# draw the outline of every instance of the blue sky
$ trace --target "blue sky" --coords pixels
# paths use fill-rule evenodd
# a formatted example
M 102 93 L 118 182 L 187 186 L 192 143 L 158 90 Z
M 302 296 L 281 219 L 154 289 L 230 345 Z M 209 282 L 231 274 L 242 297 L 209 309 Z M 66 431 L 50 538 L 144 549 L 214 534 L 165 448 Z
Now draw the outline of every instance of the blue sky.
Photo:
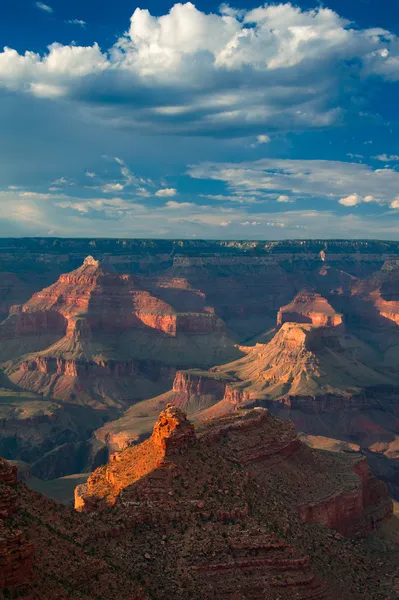
M 0 235 L 216 238 L 264 239 L 330 237 L 399 239 L 399 0 L 331 0 L 323 5 L 312 2 L 262 4 L 258 2 L 235 4 L 147 2 L 139 5 L 123 0 L 114 0 L 108 5 L 90 0 L 13 1 L 1 7 L 0 40 Z

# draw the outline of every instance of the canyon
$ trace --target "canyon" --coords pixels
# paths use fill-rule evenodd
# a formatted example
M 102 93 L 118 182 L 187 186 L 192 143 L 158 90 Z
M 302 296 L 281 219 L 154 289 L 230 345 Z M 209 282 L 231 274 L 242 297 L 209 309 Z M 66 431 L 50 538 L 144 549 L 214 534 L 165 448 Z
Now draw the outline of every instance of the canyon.
M 399 524 L 390 495 L 399 499 L 399 242 L 321 240 L 276 242 L 147 240 L 66 240 L 40 239 L 0 240 L 0 456 L 0 483 L 0 597 L 148 600 L 176 599 L 211 600 L 285 599 L 352 600 L 393 600 L 399 585 L 397 555 Z
M 399 246 L 396 242 L 323 240 L 274 242 L 149 240 L 66 240 L 50 239 L 4 239 L 0 241 L 1 301 L 7 316 L 0 325 L 0 358 L 3 371 L 0 394 L 2 415 L 1 450 L 6 458 L 31 462 L 34 475 L 49 479 L 90 471 L 114 452 L 149 437 L 157 415 L 169 401 L 187 411 L 194 422 L 249 406 L 264 406 L 283 418 L 292 419 L 302 433 L 312 436 L 323 436 L 359 445 L 369 458 L 373 470 L 386 481 L 392 494 L 399 495 L 399 473 L 397 462 L 399 373 L 398 368 Z M 31 435 L 35 426 L 39 435 Z

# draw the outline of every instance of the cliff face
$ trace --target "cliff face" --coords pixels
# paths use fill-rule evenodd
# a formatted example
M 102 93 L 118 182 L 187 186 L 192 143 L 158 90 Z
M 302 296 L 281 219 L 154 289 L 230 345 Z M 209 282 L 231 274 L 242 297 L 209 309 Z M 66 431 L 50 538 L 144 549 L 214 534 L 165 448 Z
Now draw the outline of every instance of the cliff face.
M 149 600 L 142 589 L 138 586 L 126 569 L 118 574 L 102 555 L 84 547 L 79 536 L 90 528 L 77 514 L 60 504 L 55 503 L 36 493 L 31 491 L 22 483 L 17 481 L 17 469 L 0 458 L 0 593 L 2 598 L 15 598 L 20 597 L 38 600 L 45 598 L 49 600 L 62 600 L 71 597 L 81 600 L 91 600 L 94 596 L 102 600 L 115 600 L 123 598 L 127 600 Z
M 82 435 L 77 424 L 61 405 L 31 394 L 25 394 L 15 391 L 3 389 L 0 393 L 0 429 L 1 433 L 0 440 L 0 455 L 10 459 L 16 459 L 32 463 L 45 453 L 62 443 L 79 441 Z M 95 427 L 102 420 L 98 419 L 90 425 Z M 86 417 L 87 427 L 90 427 L 89 419 Z
M 88 405 L 102 409 L 109 407 L 125 407 L 138 399 L 153 396 L 169 388 L 181 356 L 181 365 L 210 363 L 212 356 L 235 353 L 223 323 L 205 303 L 204 295 L 193 289 L 183 279 L 176 279 L 176 289 L 172 281 L 168 287 L 165 282 L 118 274 L 109 262 L 104 265 L 89 255 L 80 267 L 69 273 L 61 275 L 56 283 L 36 293 L 23 305 L 13 307 L 9 316 L 0 326 L 0 359 L 7 360 L 6 371 L 12 382 L 27 390 L 47 394 L 61 401 Z M 143 284 L 171 299 L 177 299 L 180 307 L 197 304 L 197 312 L 179 312 L 170 304 L 143 287 Z M 211 336 L 212 340 L 208 345 L 204 336 Z M 184 292 L 185 298 L 181 298 L 177 291 Z
M 206 333 L 223 329 L 223 325 L 214 315 L 207 313 L 191 313 L 179 314 L 171 305 L 142 288 L 140 282 L 130 275 L 118 275 L 110 265 L 103 265 L 92 257 L 88 256 L 81 267 L 70 273 L 61 275 L 55 284 L 37 293 L 24 305 L 13 307 L 12 314 L 18 316 L 14 319 L 16 332 L 28 333 L 40 329 L 49 329 L 70 335 L 76 327 L 76 318 L 85 315 L 84 324 L 86 336 L 91 329 L 110 333 L 132 328 L 144 329 L 148 328 L 174 336 L 178 331 Z
M 360 480 L 355 482 L 355 489 L 346 491 L 337 491 L 329 496 L 317 502 L 299 506 L 298 510 L 300 518 L 304 521 L 310 523 L 317 523 L 336 530 L 343 535 L 364 535 L 368 532 L 378 528 L 380 523 L 392 515 L 392 502 L 388 495 L 387 486 L 381 481 L 376 479 L 372 474 L 366 459 L 358 459 L 352 468 L 353 471 Z
M 318 326 L 330 326 L 335 327 L 341 325 L 343 321 L 342 315 L 337 313 L 327 301 L 319 294 L 304 290 L 297 295 L 291 303 L 281 308 L 277 315 L 277 325 L 280 326 L 287 322 L 306 323 L 312 324 Z
M 156 395 L 169 387 L 175 373 L 175 369 L 152 361 L 129 361 L 105 360 L 98 358 L 91 360 L 84 357 L 78 358 L 65 358 L 59 351 L 55 357 L 49 353 L 45 352 L 20 362 L 17 369 L 13 366 L 7 370 L 10 380 L 15 384 L 27 390 L 38 393 L 45 394 L 60 401 L 87 406 L 101 410 L 116 408 L 123 408 L 146 395 Z
M 150 524 L 154 537 L 145 541 L 146 558 L 151 564 L 151 576 L 143 578 L 156 599 L 168 594 L 179 564 L 179 584 L 173 593 L 174 598 L 214 599 L 222 596 L 229 599 L 268 598 L 272 600 L 295 598 L 355 600 L 357 591 L 350 592 L 352 551 L 345 547 L 344 557 L 338 546 L 339 541 L 322 528 L 306 529 L 302 523 L 319 523 L 347 534 L 364 535 L 378 525 L 377 514 L 381 520 L 391 517 L 392 505 L 383 486 L 373 492 L 367 465 L 346 457 L 311 450 L 299 441 L 292 425 L 279 421 L 263 409 L 248 410 L 203 422 L 195 430 L 180 409 L 170 405 L 161 414 L 148 441 L 115 454 L 107 465 L 96 470 L 85 485 L 76 488 L 75 503 L 77 510 L 91 513 L 91 525 L 95 527 L 97 516 L 106 510 L 109 532 L 103 531 L 109 553 L 118 543 L 129 544 L 130 535 L 135 536 L 137 544 L 144 524 Z M 319 567 L 317 577 L 312 565 L 326 552 L 328 568 Z M 335 521 L 331 507 L 325 500 L 333 496 L 336 504 Z M 163 573 L 162 584 L 158 587 L 158 569 Z M 342 580 L 335 576 L 341 569 L 346 570 Z M 361 589 L 366 599 L 369 593 L 367 584 Z M 161 548 L 157 547 L 156 536 L 161 534 Z M 182 542 L 189 539 L 189 547 Z
M 1 567 L 0 572 L 0 588 L 19 588 L 28 582 L 32 577 L 34 549 L 33 544 L 27 541 L 20 530 L 9 525 L 8 519 L 14 515 L 18 510 L 17 503 L 17 495 L 14 490 L 17 480 L 17 471 L 16 467 L 11 467 L 5 460 L 0 458 L 0 563 Z
M 291 323 L 286 322 L 268 344 L 258 344 L 252 348 L 246 348 L 247 356 L 234 362 L 216 369 L 219 374 L 230 373 L 247 384 L 246 390 L 252 399 L 275 399 L 283 402 L 287 399 L 306 398 L 341 397 L 343 400 L 354 396 L 367 387 L 390 385 L 395 386 L 398 379 L 391 375 L 372 367 L 374 355 L 372 349 L 356 338 L 345 333 L 338 328 L 322 327 L 306 324 Z

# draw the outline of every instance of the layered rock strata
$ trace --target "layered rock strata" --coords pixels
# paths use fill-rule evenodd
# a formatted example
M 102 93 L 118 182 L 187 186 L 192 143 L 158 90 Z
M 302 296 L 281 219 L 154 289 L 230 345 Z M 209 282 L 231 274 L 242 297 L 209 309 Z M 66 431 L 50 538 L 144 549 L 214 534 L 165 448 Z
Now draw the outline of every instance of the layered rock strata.
M 10 527 L 7 522 L 8 518 L 13 516 L 18 511 L 17 500 L 17 495 L 13 488 L 15 487 L 17 480 L 17 468 L 11 466 L 5 460 L 0 458 L 0 589 L 9 588 L 18 588 L 25 585 L 32 577 L 34 554 L 34 547 L 32 543 L 27 541 L 20 530 L 14 527 Z
M 343 321 L 343 315 L 336 312 L 326 299 L 319 294 L 311 291 L 304 290 L 295 296 L 293 301 L 280 309 L 277 315 L 277 325 L 280 326 L 287 322 L 308 323 L 313 325 L 326 327 L 328 326 L 335 327 L 341 325 Z
M 269 598 L 273 600 L 351 598 L 350 594 L 339 596 L 314 571 L 310 554 L 304 548 L 318 547 L 317 536 L 328 536 L 325 529 L 304 529 L 304 523 L 323 525 L 347 535 L 365 535 L 390 516 L 392 509 L 385 487 L 371 478 L 366 462 L 312 450 L 299 441 L 292 425 L 278 420 L 264 409 L 241 411 L 201 423 L 195 430 L 179 407 L 169 405 L 161 414 L 148 441 L 115 454 L 107 465 L 96 470 L 86 484 L 76 489 L 75 507 L 84 513 L 90 512 L 93 523 L 104 514 L 113 526 L 102 533 L 110 547 L 118 540 L 123 540 L 132 526 L 138 532 L 149 523 L 154 531 L 169 531 L 161 537 L 161 555 L 152 545 L 145 556 L 148 561 L 161 561 L 164 571 L 163 594 L 167 593 L 170 564 L 165 558 L 168 552 L 174 553 L 173 564 L 179 564 L 179 588 L 174 591 L 175 598 L 230 599 Z M 173 542 L 181 535 L 188 541 L 190 550 Z M 337 509 L 334 514 L 325 497 L 334 497 Z M 307 535 L 310 541 L 302 545 Z M 333 562 L 339 556 L 335 551 Z

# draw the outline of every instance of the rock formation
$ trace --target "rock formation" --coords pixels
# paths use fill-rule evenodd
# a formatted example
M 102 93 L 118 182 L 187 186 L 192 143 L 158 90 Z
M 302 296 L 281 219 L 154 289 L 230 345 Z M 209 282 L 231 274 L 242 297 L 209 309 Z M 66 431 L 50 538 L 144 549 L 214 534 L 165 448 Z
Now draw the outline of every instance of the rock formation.
M 153 396 L 167 389 L 175 373 L 176 366 L 213 364 L 216 357 L 238 354 L 225 330 L 225 326 L 210 307 L 205 306 L 204 297 L 186 285 L 184 290 L 189 299 L 186 303 L 197 310 L 181 312 L 142 286 L 147 284 L 152 289 L 165 291 L 167 286 L 158 282 L 118 274 L 109 263 L 101 263 L 89 255 L 80 267 L 69 273 L 61 275 L 56 283 L 38 292 L 26 304 L 12 307 L 9 317 L 0 325 L 1 355 L 6 362 L 6 371 L 13 383 L 25 389 L 52 396 L 58 400 L 101 408 L 123 408 L 140 398 Z M 182 309 L 185 302 L 172 292 L 171 299 L 178 298 L 178 303 Z M 182 280 L 175 284 L 182 289 Z
M 327 301 L 327 300 L 317 293 L 304 290 L 295 296 L 293 301 L 280 309 L 277 315 L 277 325 L 280 326 L 287 322 L 303 323 L 307 323 L 320 326 L 338 326 L 342 324 L 343 320 L 342 315 L 337 313 Z
M 357 582 L 354 586 L 352 567 L 359 559 L 353 546 L 331 530 L 347 535 L 368 536 L 392 515 L 392 502 L 388 499 L 386 487 L 372 476 L 363 458 L 325 453 L 311 449 L 299 441 L 292 425 L 278 420 L 264 409 L 246 410 L 202 422 L 194 429 L 180 409 L 169 405 L 160 415 L 149 440 L 115 454 L 107 465 L 96 470 L 86 484 L 76 489 L 76 508 L 84 514 L 90 512 L 92 528 L 106 516 L 107 527 L 101 533 L 111 554 L 118 544 L 140 544 L 141 552 L 151 569 L 142 581 L 154 598 L 164 598 L 166 594 L 177 599 L 191 597 L 195 600 L 223 598 L 245 600 L 251 598 L 290 599 L 356 599 L 360 584 L 364 598 L 372 597 L 379 585 L 374 582 L 370 585 L 355 569 Z M 94 533 L 86 539 L 88 544 L 100 537 Z M 160 585 L 157 574 L 160 569 L 163 575 Z
M 301 429 L 313 435 L 331 436 L 347 443 L 358 443 L 368 454 L 373 470 L 389 483 L 391 492 L 399 496 L 398 471 L 396 466 L 398 381 L 399 247 L 397 242 L 321 240 L 265 242 L 260 241 L 0 239 L 0 302 L 5 310 L 11 305 L 10 315 L 0 326 L 0 365 L 12 381 L 4 381 L 4 388 L 21 387 L 45 396 L 39 399 L 59 406 L 53 431 L 50 417 L 40 421 L 38 440 L 22 410 L 15 409 L 15 398 L 7 401 L 2 450 L 15 459 L 32 449 L 41 473 L 56 474 L 55 465 L 65 465 L 65 455 L 71 451 L 71 465 L 83 464 L 70 447 L 88 442 L 94 428 L 102 426 L 102 418 L 117 419 L 100 427 L 93 442 L 106 445 L 112 451 L 139 442 L 151 433 L 157 414 L 169 401 L 187 410 L 193 420 L 218 415 L 249 404 L 266 404 L 279 415 L 294 419 Z M 85 411 L 76 423 L 75 410 L 83 405 Z M 12 454 L 13 432 L 17 443 Z M 247 345 L 235 347 L 234 342 Z
M 0 589 L 9 588 L 17 588 L 25 585 L 32 577 L 34 546 L 25 539 L 21 531 L 15 527 L 9 525 L 9 519 L 18 511 L 17 500 L 17 495 L 13 488 L 15 487 L 17 480 L 17 471 L 16 467 L 12 467 L 4 459 L 0 458 Z

